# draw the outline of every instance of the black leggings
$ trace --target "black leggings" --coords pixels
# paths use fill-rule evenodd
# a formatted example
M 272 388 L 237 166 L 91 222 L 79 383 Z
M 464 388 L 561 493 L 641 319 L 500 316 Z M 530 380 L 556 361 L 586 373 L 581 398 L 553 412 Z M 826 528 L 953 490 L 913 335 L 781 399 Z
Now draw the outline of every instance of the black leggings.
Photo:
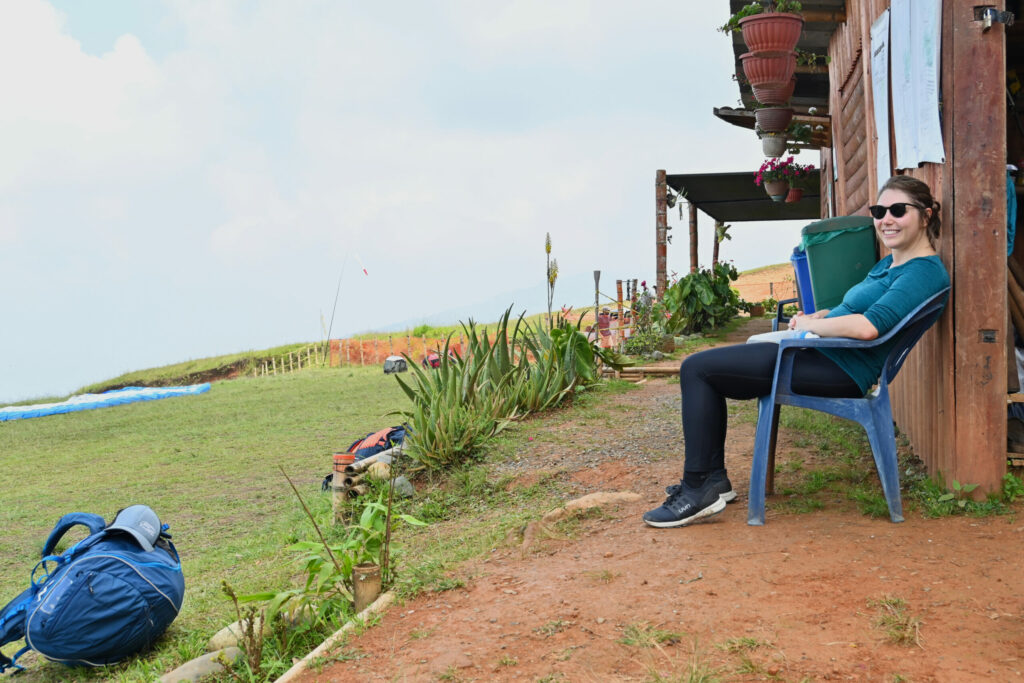
M 688 356 L 679 368 L 682 399 L 682 421 L 685 445 L 685 472 L 698 475 L 724 468 L 724 448 L 727 424 L 726 398 L 749 399 L 770 394 L 779 346 L 773 343 L 750 343 L 710 349 Z M 793 389 L 798 393 L 827 397 L 859 397 L 863 393 L 854 380 L 828 357 L 813 349 L 797 350 L 793 373 Z

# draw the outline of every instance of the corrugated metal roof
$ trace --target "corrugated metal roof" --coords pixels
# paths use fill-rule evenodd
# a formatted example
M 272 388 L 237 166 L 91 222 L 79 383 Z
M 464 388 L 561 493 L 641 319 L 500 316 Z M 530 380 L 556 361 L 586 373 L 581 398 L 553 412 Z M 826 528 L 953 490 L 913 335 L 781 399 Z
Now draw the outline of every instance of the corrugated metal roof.
M 805 191 L 801 200 L 793 203 L 774 202 L 768 197 L 763 188 L 754 184 L 754 172 L 733 172 L 731 173 L 667 174 L 667 184 L 704 213 L 719 221 L 730 222 L 784 220 L 816 220 L 821 218 L 821 205 L 819 190 Z M 813 170 L 809 176 L 808 185 L 814 188 L 820 187 L 819 170 Z

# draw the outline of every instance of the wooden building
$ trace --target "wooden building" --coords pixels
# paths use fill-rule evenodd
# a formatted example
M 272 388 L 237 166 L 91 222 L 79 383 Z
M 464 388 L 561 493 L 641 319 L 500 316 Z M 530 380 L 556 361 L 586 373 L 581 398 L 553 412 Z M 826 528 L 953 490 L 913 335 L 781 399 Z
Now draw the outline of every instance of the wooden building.
M 1024 160 L 1024 90 L 1008 89 L 1007 71 L 1024 81 L 1024 26 L 1005 26 L 1005 10 L 1021 13 L 1024 1 L 994 1 L 988 22 L 983 5 L 965 0 L 937 0 L 940 16 L 939 116 L 944 160 L 903 169 L 892 166 L 893 173 L 909 174 L 928 182 L 941 205 L 942 233 L 938 249 L 954 283 L 949 305 L 939 321 L 913 351 L 893 387 L 895 419 L 931 472 L 947 479 L 980 484 L 979 491 L 998 490 L 1007 467 L 1007 377 L 1015 368 L 1007 286 L 1007 164 Z M 889 0 L 810 0 L 803 3 L 805 24 L 798 48 L 828 58 L 827 66 L 798 67 L 797 88 L 792 101 L 799 117 L 819 128 L 808 146 L 820 149 L 820 189 L 814 218 L 866 213 L 882 184 L 886 144 L 892 161 L 899 162 L 893 135 L 893 103 L 912 95 L 892 85 L 888 90 L 888 121 L 876 121 L 871 26 L 891 8 Z M 695 192 L 699 176 L 667 176 L 666 183 L 716 219 L 729 220 L 724 186 Z M 723 107 L 713 113 L 731 124 L 753 128 L 752 112 Z M 738 74 L 742 74 L 739 55 L 747 51 L 740 35 L 735 33 L 732 51 Z M 774 208 L 762 197 L 760 212 L 747 205 L 759 220 L 771 219 Z M 1018 232 L 1012 259 L 1024 266 L 1024 240 Z M 739 85 L 741 97 L 748 111 L 754 103 L 749 86 Z M 805 217 L 808 208 L 790 209 L 787 217 Z M 737 12 L 747 0 L 729 0 L 730 11 Z M 890 74 L 878 74 L 892 83 Z M 751 131 L 751 144 L 759 143 Z M 883 168 L 878 170 L 881 149 Z

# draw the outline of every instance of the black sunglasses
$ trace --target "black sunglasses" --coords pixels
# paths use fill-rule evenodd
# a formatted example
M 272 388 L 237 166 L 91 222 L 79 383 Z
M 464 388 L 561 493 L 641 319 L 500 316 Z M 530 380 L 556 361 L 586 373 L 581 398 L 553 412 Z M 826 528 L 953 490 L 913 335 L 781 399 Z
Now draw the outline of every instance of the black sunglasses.
M 908 207 L 914 207 L 920 209 L 924 208 L 914 203 L 908 203 L 898 202 L 887 207 L 882 205 L 873 205 L 868 207 L 870 213 L 874 219 L 881 220 L 885 217 L 887 210 L 895 218 L 900 218 L 905 215 Z

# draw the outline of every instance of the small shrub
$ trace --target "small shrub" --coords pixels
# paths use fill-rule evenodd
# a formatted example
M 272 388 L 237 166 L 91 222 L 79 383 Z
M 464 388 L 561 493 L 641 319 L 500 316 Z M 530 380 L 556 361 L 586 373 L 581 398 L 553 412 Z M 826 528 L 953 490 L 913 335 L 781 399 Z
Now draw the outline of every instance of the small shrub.
M 655 308 L 655 317 L 664 331 L 669 334 L 690 334 L 701 333 L 718 326 L 735 317 L 739 309 L 739 295 L 730 285 L 739 277 L 735 267 L 727 263 L 718 263 L 711 269 L 701 269 L 687 275 L 667 288 L 662 300 Z

